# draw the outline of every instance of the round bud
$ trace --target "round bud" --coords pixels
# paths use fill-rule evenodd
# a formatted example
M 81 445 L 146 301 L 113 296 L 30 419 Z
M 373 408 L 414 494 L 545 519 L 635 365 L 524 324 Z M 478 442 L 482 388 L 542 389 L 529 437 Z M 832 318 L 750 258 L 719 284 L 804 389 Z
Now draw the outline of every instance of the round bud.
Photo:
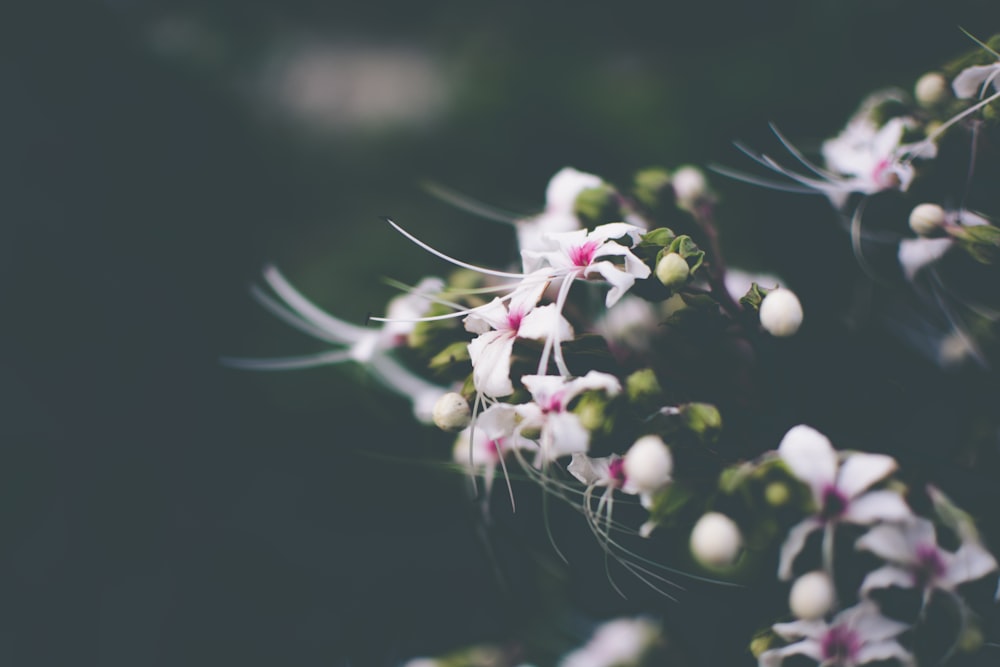
M 789 501 L 791 496 L 787 485 L 782 482 L 775 481 L 768 484 L 764 490 L 764 496 L 767 503 L 773 507 L 779 507 L 784 505 Z
M 937 204 L 929 203 L 923 203 L 916 206 L 911 212 L 909 216 L 909 225 L 912 230 L 920 236 L 932 236 L 946 223 L 946 214 L 943 208 Z
M 835 598 L 834 588 L 829 576 L 824 571 L 813 571 L 798 578 L 792 586 L 789 597 L 789 606 L 793 614 L 798 618 L 804 620 L 813 620 L 822 618 L 830 611 L 834 604 Z
M 683 207 L 689 206 L 706 195 L 708 190 L 706 178 L 701 170 L 693 166 L 683 166 L 674 171 L 671 181 L 678 203 Z
M 935 72 L 931 72 L 922 76 L 916 83 L 914 91 L 916 99 L 923 107 L 931 107 L 939 105 L 948 100 L 951 96 L 951 88 L 947 80 L 941 73 Z
M 690 271 L 687 261 L 677 253 L 666 253 L 657 263 L 655 273 L 658 280 L 670 289 L 675 289 L 683 286 L 687 282 Z
M 691 533 L 690 544 L 691 551 L 696 560 L 704 566 L 712 568 L 723 568 L 732 566 L 740 555 L 743 542 L 741 533 L 735 522 L 726 515 L 716 512 L 708 512 L 701 517 L 695 525 Z
M 672 456 L 668 447 L 660 437 L 655 435 L 648 435 L 638 438 L 626 453 L 623 460 L 623 468 L 627 485 L 641 493 L 654 493 L 668 484 L 672 479 L 673 461 Z
M 433 422 L 441 429 L 447 431 L 458 431 L 468 426 L 471 420 L 471 410 L 469 404 L 462 395 L 454 392 L 450 392 L 441 396 L 434 405 L 433 412 Z
M 759 316 L 761 324 L 765 330 L 773 336 L 782 337 L 792 336 L 797 332 L 803 321 L 803 311 L 800 303 L 794 292 L 785 288 L 778 288 L 768 293 L 761 302 L 759 310 Z

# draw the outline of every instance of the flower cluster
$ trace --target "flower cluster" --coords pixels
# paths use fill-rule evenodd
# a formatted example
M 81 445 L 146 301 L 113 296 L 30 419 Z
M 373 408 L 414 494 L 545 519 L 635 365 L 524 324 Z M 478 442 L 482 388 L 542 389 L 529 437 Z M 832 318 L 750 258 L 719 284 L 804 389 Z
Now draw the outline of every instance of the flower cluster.
M 933 486 L 915 485 L 888 452 L 838 451 L 822 432 L 779 416 L 766 362 L 785 353 L 812 305 L 772 276 L 756 276 L 726 267 L 715 224 L 718 200 L 701 169 L 643 169 L 625 186 L 566 167 L 550 179 L 542 212 L 511 219 L 518 250 L 506 266 L 484 267 L 433 248 L 392 219 L 386 222 L 397 234 L 440 260 L 448 278 L 424 278 L 363 326 L 344 322 L 311 303 L 272 266 L 263 271 L 272 294 L 256 287 L 251 293 L 271 314 L 334 348 L 312 356 L 225 360 L 237 369 L 278 370 L 348 362 L 362 363 L 383 386 L 411 401 L 415 417 L 454 436 L 450 463 L 473 479 L 472 492 L 488 515 L 501 479 L 512 509 L 525 492 L 565 501 L 603 551 L 609 585 L 624 596 L 612 573 L 624 572 L 671 600 L 683 588 L 678 580 L 753 587 L 763 581 L 782 591 L 780 610 L 761 604 L 751 651 L 761 667 L 776 667 L 796 655 L 829 667 L 849 667 L 882 661 L 911 665 L 935 665 L 984 648 L 981 597 L 967 595 L 969 587 L 995 586 L 997 563 L 969 517 Z M 950 325 L 936 342 L 939 358 L 956 358 L 954 337 L 981 359 L 1000 310 L 956 292 L 946 280 L 945 259 L 961 248 L 966 259 L 991 269 L 1000 255 L 1000 228 L 964 194 L 927 186 L 937 167 L 961 154 L 975 167 L 979 133 L 994 130 L 994 104 L 1000 97 L 1000 55 L 985 43 L 972 59 L 920 79 L 913 95 L 883 91 L 866 100 L 841 133 L 821 144 L 822 165 L 814 164 L 775 129 L 777 137 L 801 167 L 791 170 L 765 154 L 743 151 L 787 183 L 719 170 L 784 190 L 823 194 L 849 221 L 855 253 L 867 271 L 869 242 L 891 243 L 902 283 L 926 291 Z M 651 621 L 617 621 L 602 627 L 588 644 L 564 657 L 562 665 L 640 664 L 655 635 Z M 864 212 L 876 197 L 892 197 L 905 219 L 882 226 Z M 491 211 L 440 188 L 437 193 L 471 210 Z M 955 620 L 945 631 L 938 627 L 942 613 Z

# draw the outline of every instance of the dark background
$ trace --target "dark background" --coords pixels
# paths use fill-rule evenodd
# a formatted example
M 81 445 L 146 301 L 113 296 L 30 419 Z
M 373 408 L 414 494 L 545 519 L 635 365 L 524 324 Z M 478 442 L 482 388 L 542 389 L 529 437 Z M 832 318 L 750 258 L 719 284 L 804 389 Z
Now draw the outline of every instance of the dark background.
M 421 462 L 448 459 L 449 438 L 411 423 L 406 403 L 380 391 L 355 367 L 256 376 L 220 367 L 220 355 L 278 356 L 322 349 L 261 312 L 245 291 L 265 261 L 275 261 L 304 293 L 343 318 L 359 322 L 393 294 L 382 276 L 412 282 L 443 267 L 386 229 L 378 216 L 391 215 L 434 245 L 480 264 L 505 262 L 513 247 L 509 230 L 453 209 L 420 191 L 420 180 L 432 179 L 488 202 L 526 213 L 541 207 L 547 178 L 567 164 L 623 182 L 634 169 L 653 164 L 742 164 L 730 141 L 767 142 L 767 121 L 807 139 L 833 135 L 868 90 L 913 79 L 971 44 L 957 26 L 986 38 L 1000 27 L 996 0 L 945 3 L 902 0 L 617 3 L 242 1 L 163 2 L 135 0 L 56 2 L 5 3 L 0 28 L 0 536 L 0 665 L 393 665 L 410 656 L 519 634 L 528 620 L 524 599 L 498 588 L 460 477 Z M 825 201 L 768 194 L 717 178 L 724 199 L 724 246 L 739 264 L 778 271 L 811 302 L 854 267 Z M 413 95 L 354 110 L 340 98 L 361 95 L 349 86 L 305 114 L 284 104 L 283 69 L 308 47 L 349 60 L 334 60 L 320 75 L 336 82 L 388 53 L 389 70 L 417 60 L 429 78 Z M 728 597 L 700 590 L 660 612 L 677 619 L 691 664 L 721 664 L 743 641 L 726 629 Z M 790 420 L 832 421 L 841 401 L 867 407 L 873 440 L 900 420 L 837 382 L 842 345 L 831 342 L 828 356 L 813 365 L 835 377 L 790 409 Z M 933 372 L 894 344 L 876 338 L 861 350 L 867 367 L 889 357 L 924 379 Z M 500 557 L 526 590 L 534 590 L 525 556 L 513 547 Z M 952 422 L 928 419 L 907 429 L 937 428 L 946 438 Z

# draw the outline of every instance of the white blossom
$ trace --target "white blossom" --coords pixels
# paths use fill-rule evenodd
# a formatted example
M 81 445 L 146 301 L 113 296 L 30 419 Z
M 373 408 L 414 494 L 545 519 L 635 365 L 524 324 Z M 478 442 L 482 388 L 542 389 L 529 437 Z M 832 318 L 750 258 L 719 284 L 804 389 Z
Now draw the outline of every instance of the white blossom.
M 559 667 L 628 667 L 638 665 L 643 656 L 659 638 L 659 627 L 649 619 L 637 618 L 635 619 L 617 619 L 606 622 L 599 626 L 586 644 L 564 656 L 559 663 Z
M 546 192 L 546 208 L 541 214 L 516 222 L 519 247 L 522 250 L 543 250 L 550 246 L 548 234 L 572 231 L 581 228 L 581 223 L 574 211 L 575 200 L 584 190 L 600 187 L 604 181 L 598 176 L 567 167 L 558 172 L 550 179 Z

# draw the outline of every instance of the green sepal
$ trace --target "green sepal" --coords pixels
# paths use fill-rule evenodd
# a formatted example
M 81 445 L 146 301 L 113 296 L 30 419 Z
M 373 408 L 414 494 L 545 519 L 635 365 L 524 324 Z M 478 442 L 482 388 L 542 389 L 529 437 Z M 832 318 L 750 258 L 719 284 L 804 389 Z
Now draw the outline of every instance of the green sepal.
M 611 185 L 603 184 L 597 187 L 585 189 L 579 194 L 574 202 L 573 212 L 581 221 L 585 227 L 592 228 L 596 226 L 612 222 L 620 221 L 623 217 L 618 193 Z
M 657 257 L 657 263 L 662 255 L 669 253 L 677 253 L 687 261 L 691 275 L 693 275 L 703 263 L 705 254 L 695 243 L 691 237 L 686 235 L 677 236 Z
M 640 238 L 640 242 L 637 245 L 638 248 L 643 248 L 654 247 L 661 248 L 669 246 L 677 236 L 672 230 L 666 227 L 659 227 L 643 234 Z
M 754 281 L 749 290 L 744 296 L 740 298 L 739 302 L 742 308 L 749 312 L 758 312 L 762 301 L 767 294 L 773 290 L 763 288 Z
M 1000 228 L 989 225 L 974 225 L 976 226 L 962 227 L 948 231 L 953 237 L 957 238 L 967 252 L 976 260 L 984 264 L 992 264 L 1000 260 Z
M 722 420 L 721 415 L 717 407 L 711 404 L 693 402 L 679 406 L 680 416 L 686 428 L 697 436 L 702 443 L 711 444 L 717 442 L 722 429 Z

